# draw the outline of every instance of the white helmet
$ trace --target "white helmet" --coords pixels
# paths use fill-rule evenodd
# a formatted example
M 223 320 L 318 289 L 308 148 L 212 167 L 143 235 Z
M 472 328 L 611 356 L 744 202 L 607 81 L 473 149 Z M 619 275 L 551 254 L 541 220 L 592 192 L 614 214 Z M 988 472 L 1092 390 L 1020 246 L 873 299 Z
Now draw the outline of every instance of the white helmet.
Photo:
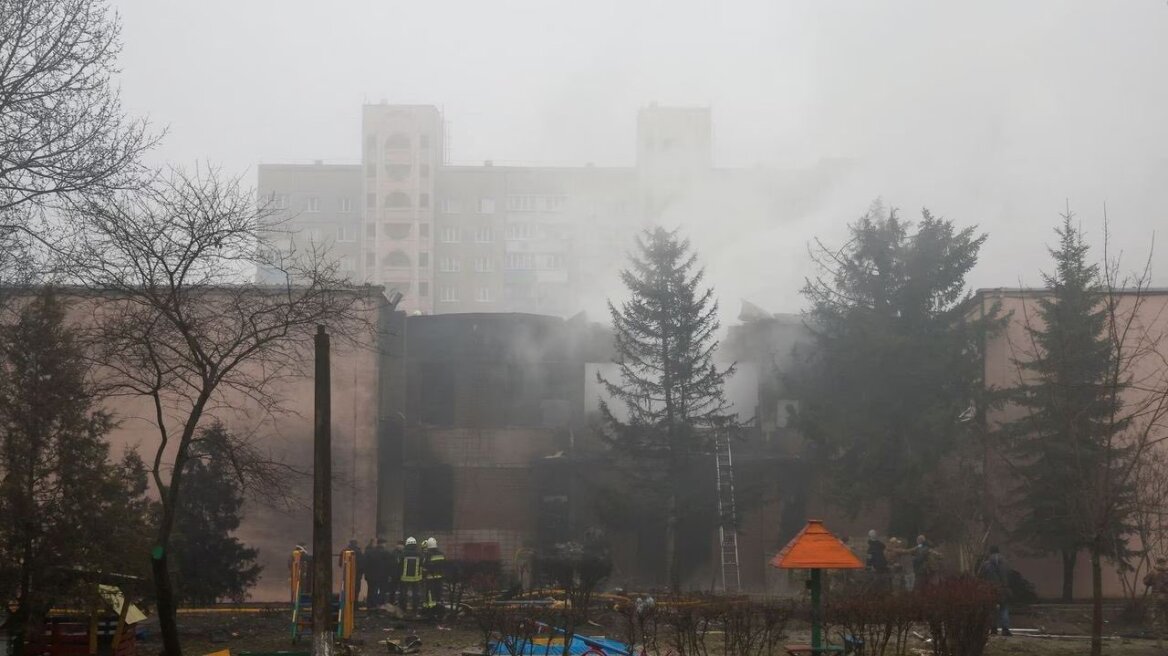
M 407 546 L 411 545 L 415 545 L 417 544 L 417 540 L 413 537 L 408 537 L 405 542 Z
M 434 537 L 430 537 L 425 541 L 424 546 L 431 549 L 436 549 L 438 545 L 437 541 Z

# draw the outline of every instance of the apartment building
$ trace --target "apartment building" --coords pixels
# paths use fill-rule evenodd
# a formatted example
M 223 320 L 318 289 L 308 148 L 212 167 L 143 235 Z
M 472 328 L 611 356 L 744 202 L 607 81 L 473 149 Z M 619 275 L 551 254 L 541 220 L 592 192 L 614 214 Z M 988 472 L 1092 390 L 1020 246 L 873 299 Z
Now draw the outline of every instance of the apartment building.
M 451 164 L 446 157 L 444 118 L 435 106 L 374 104 L 363 107 L 360 165 L 259 165 L 259 191 L 276 207 L 287 231 L 274 246 L 285 247 L 319 239 L 330 244 L 354 280 L 380 285 L 403 294 L 402 308 L 409 312 L 438 313 L 513 311 L 569 317 L 585 307 L 602 307 L 603 300 L 620 286 L 618 273 L 639 229 L 659 223 L 729 222 L 749 225 L 800 212 L 799 199 L 808 199 L 831 178 L 817 171 L 780 174 L 761 169 L 714 168 L 712 119 L 709 108 L 649 106 L 638 111 L 636 160 L 631 167 L 572 166 L 568 167 Z M 728 223 L 725 238 L 740 234 Z

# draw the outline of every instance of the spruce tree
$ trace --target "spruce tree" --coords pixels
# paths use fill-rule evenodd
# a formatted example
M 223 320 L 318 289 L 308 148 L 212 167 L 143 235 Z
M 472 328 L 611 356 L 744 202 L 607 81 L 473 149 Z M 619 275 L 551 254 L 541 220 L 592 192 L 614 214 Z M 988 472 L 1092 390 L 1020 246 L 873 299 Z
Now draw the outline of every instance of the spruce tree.
M 1087 261 L 1089 248 L 1068 212 L 1057 229 L 1058 247 L 1049 249 L 1055 268 L 1053 273 L 1042 275 L 1046 291 L 1036 302 L 1036 316 L 1022 318 L 1030 348 L 1022 348 L 1023 357 L 1015 359 L 1022 383 L 1009 392 L 1009 399 L 1025 412 L 1004 427 L 1021 482 L 1013 494 L 1020 517 L 1015 527 L 1016 538 L 1040 553 L 1060 553 L 1063 565 L 1062 597 L 1072 600 L 1075 563 L 1080 550 L 1092 547 L 1092 528 L 1086 524 L 1093 515 L 1089 495 L 1079 494 L 1089 485 L 1088 478 L 1119 454 L 1109 453 L 1110 435 L 1123 430 L 1125 421 L 1117 421 L 1119 397 L 1108 383 L 1115 349 L 1107 335 L 1108 317 L 1105 290 L 1098 265 Z M 1124 531 L 1120 521 L 1107 531 L 1113 534 L 1105 546 L 1108 555 L 1118 556 Z
M 74 582 L 69 570 L 145 572 L 146 550 L 141 538 L 148 530 L 145 466 L 132 450 L 118 462 L 111 462 L 106 436 L 114 422 L 99 406 L 87 379 L 84 351 L 65 322 L 65 306 L 50 288 L 33 298 L 23 300 L 14 322 L 0 330 L 0 515 L 6 519 L 0 523 L 0 595 L 17 603 L 7 629 L 14 653 L 22 653 L 27 628 L 55 602 L 68 603 Z
M 687 239 L 680 239 L 677 232 L 657 227 L 638 236 L 636 253 L 630 257 L 630 267 L 620 273 L 631 298 L 617 306 L 609 301 L 619 379 L 597 378 L 607 393 L 623 410 L 615 410 L 602 399 L 600 409 L 605 437 L 628 475 L 645 484 L 646 500 L 657 505 L 665 521 L 666 569 L 670 588 L 679 590 L 681 582 L 678 537 L 679 500 L 687 487 L 682 475 L 684 466 L 696 456 L 712 453 L 713 431 L 730 429 L 736 422 L 722 391 L 725 379 L 735 371 L 733 365 L 720 370 L 712 361 L 717 348 L 718 308 L 712 288 L 703 286 L 704 273 Z
M 192 449 L 192 459 L 187 462 L 184 475 L 190 487 L 179 505 L 174 543 L 176 586 L 179 597 L 184 603 L 206 605 L 216 603 L 224 599 L 240 602 L 246 599 L 248 591 L 257 581 L 262 568 L 255 562 L 259 551 L 245 545 L 232 534 L 241 524 L 244 497 L 240 479 L 231 463 L 231 436 L 222 424 L 216 423 L 201 431 Z
M 975 264 L 985 236 L 924 212 L 916 226 L 876 203 L 865 216 L 850 226 L 850 237 L 842 247 L 830 249 L 818 242 L 813 254 L 821 274 L 808 280 L 802 292 L 811 304 L 806 321 L 815 345 L 787 374 L 787 381 L 799 403 L 792 422 L 810 442 L 809 456 L 832 477 L 825 491 L 853 516 L 884 502 L 889 506 L 889 533 L 911 539 L 922 531 L 946 540 L 954 535 L 936 535 L 953 522 L 946 489 L 951 483 L 940 466 L 952 456 L 959 438 L 970 433 L 962 418 L 982 396 L 980 343 L 999 322 L 993 309 L 984 316 L 970 315 L 965 277 Z

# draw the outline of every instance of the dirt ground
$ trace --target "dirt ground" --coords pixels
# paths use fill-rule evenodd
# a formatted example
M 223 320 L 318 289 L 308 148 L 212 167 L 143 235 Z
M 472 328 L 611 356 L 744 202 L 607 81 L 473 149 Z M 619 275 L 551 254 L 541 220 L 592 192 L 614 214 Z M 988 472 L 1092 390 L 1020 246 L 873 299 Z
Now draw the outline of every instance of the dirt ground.
M 292 644 L 290 616 L 285 609 L 251 609 L 247 611 L 217 609 L 212 612 L 183 612 L 179 618 L 185 654 L 198 656 L 228 649 L 234 656 L 240 652 L 306 652 L 311 648 L 308 639 Z M 416 634 L 423 642 L 419 656 L 457 656 L 478 646 L 479 637 L 472 622 L 465 621 L 440 628 L 432 623 L 402 621 L 382 612 L 362 612 L 357 617 L 357 627 L 348 652 L 338 652 L 350 656 L 372 656 L 390 653 L 383 643 L 385 639 L 397 640 Z M 1087 653 L 1089 642 L 1082 638 L 1043 639 L 1016 635 L 1009 637 L 991 637 L 986 656 L 1078 656 Z M 1082 611 L 1061 609 L 1052 611 L 1036 608 L 1014 615 L 1014 627 L 1040 629 L 1046 632 L 1083 636 Z M 1113 656 L 1154 656 L 1168 651 L 1158 652 L 1152 640 L 1130 637 L 1106 640 L 1103 653 Z M 145 640 L 139 644 L 139 656 L 153 656 L 161 651 L 156 625 L 147 622 Z M 807 642 L 807 627 L 795 625 L 788 631 L 792 642 Z M 917 653 L 928 654 L 927 645 L 921 644 Z M 1120 631 L 1132 636 L 1131 630 Z

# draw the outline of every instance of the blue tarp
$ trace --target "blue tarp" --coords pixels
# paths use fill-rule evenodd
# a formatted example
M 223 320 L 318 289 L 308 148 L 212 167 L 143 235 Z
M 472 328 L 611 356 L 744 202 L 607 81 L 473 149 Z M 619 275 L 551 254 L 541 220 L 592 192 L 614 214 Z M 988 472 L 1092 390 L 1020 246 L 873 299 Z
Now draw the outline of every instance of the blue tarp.
M 601 650 L 608 656 L 626 656 L 632 652 L 626 643 L 610 639 L 579 636 L 574 636 L 570 648 L 569 653 L 576 656 L 582 655 L 595 648 Z M 561 656 L 563 652 L 563 643 L 562 638 L 542 635 L 536 637 L 532 642 L 520 644 L 518 639 L 510 642 L 518 652 L 513 656 Z M 489 654 L 493 656 L 512 656 L 506 645 L 500 642 L 491 642 Z

